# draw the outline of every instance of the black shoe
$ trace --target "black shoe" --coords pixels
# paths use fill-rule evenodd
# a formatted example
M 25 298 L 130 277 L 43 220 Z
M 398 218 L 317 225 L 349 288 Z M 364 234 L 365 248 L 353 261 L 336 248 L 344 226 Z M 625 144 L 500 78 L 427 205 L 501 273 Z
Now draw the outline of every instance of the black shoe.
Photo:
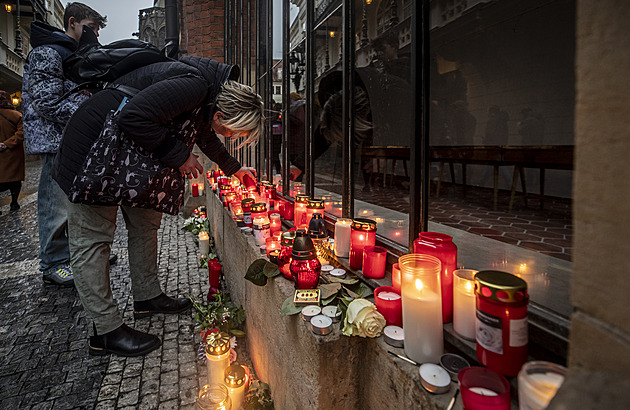
M 155 313 L 177 313 L 182 312 L 192 307 L 192 302 L 186 298 L 171 298 L 163 293 L 152 299 L 145 301 L 134 302 L 134 318 L 140 318 L 150 316 Z
M 136 330 L 122 323 L 120 327 L 103 335 L 90 336 L 89 341 L 89 354 L 98 356 L 110 353 L 127 357 L 142 356 L 160 347 L 161 343 L 160 339 L 156 336 Z
M 10 211 L 16 211 L 20 209 L 20 205 L 17 202 L 13 203 L 13 201 L 10 205 Z
M 109 264 L 112 265 L 116 264 L 118 259 L 118 258 L 117 254 L 111 254 L 109 260 Z

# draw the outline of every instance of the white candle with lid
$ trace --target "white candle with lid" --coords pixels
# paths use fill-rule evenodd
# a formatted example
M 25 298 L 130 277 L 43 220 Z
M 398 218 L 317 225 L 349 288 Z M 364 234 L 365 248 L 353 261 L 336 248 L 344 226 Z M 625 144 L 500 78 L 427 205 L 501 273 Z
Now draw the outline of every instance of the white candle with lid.
M 419 372 L 421 379 L 421 383 L 426 390 L 432 393 L 439 394 L 444 393 L 449 390 L 451 381 L 449 374 L 440 366 L 430 363 L 424 363 L 419 367 Z
M 322 309 L 318 306 L 314 305 L 310 305 L 304 307 L 301 312 L 302 319 L 307 322 L 313 317 L 320 314 Z
M 379 297 L 380 299 L 387 300 L 396 300 L 401 299 L 401 296 L 398 294 L 394 292 L 389 292 L 385 291 L 387 292 L 381 292 L 376 296 Z

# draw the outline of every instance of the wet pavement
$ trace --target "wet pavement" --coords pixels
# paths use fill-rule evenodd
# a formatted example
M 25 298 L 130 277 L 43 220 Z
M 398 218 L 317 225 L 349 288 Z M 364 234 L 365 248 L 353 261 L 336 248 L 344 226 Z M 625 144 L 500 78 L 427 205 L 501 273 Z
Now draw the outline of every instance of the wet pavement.
M 122 358 L 114 356 L 95 357 L 88 354 L 86 319 L 75 289 L 43 284 L 38 268 L 37 199 L 38 161 L 28 165 L 30 171 L 20 199 L 21 210 L 9 213 L 7 192 L 0 199 L 0 272 L 0 409 L 62 409 L 79 408 L 160 409 L 193 408 L 199 389 L 207 379 L 205 365 L 197 359 L 197 349 L 201 340 L 190 312 L 177 315 L 155 315 L 149 318 L 134 320 L 126 244 L 127 234 L 120 212 L 113 248 L 119 259 L 110 272 L 113 293 L 127 325 L 160 336 L 162 347 L 146 356 L 138 358 Z M 159 234 L 159 276 L 164 291 L 171 296 L 194 296 L 201 300 L 208 289 L 206 272 L 197 267 L 197 247 L 191 234 L 181 230 L 184 219 L 180 216 L 165 216 Z

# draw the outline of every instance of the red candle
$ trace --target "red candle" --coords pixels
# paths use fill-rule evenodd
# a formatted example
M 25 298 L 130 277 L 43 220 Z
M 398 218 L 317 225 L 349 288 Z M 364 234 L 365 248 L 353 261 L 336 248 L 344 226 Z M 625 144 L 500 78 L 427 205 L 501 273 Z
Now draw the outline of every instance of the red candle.
M 384 316 L 388 325 L 393 325 L 403 327 L 402 316 L 402 299 L 399 291 L 397 291 L 392 287 L 387 286 L 377 287 L 374 291 L 376 309 Z
M 443 323 L 448 323 L 452 321 L 453 313 L 453 273 L 457 268 L 457 247 L 452 241 L 452 237 L 445 234 L 434 232 L 421 232 L 415 241 L 413 246 L 415 254 L 427 254 L 438 258 L 441 263 L 441 273 L 440 277 L 441 285 Z
M 489 369 L 481 367 L 467 367 L 459 371 L 458 377 L 464 410 L 511 410 L 510 393 L 510 387 L 508 381 L 501 375 Z
M 314 213 L 319 213 L 323 215 L 324 211 L 324 201 L 315 199 L 310 199 L 307 203 L 306 213 L 303 217 L 302 223 L 300 225 L 307 229 Z
M 257 186 L 256 180 L 250 177 L 249 175 L 245 174 L 243 176 L 243 183 L 248 191 L 252 191 L 256 190 Z
M 281 200 L 278 200 L 276 203 L 276 208 L 281 218 L 285 218 L 285 202 Z
M 399 292 L 400 292 L 401 286 L 401 272 L 398 263 L 396 263 L 392 265 L 392 287 L 398 291 Z
M 251 205 L 251 215 L 252 221 L 257 218 L 261 217 L 268 218 L 267 205 L 263 202 L 258 202 L 260 203 L 255 203 Z
M 297 195 L 294 204 L 294 225 L 298 228 L 305 224 L 303 221 L 303 217 L 306 212 L 307 208 L 307 204 L 309 197 L 305 195 Z
M 351 268 L 356 269 L 361 269 L 363 260 L 363 250 L 365 246 L 375 246 L 376 230 L 376 222 L 369 219 L 357 218 L 353 220 L 351 231 L 351 238 L 349 260 Z
M 276 238 L 272 236 L 273 237 L 266 238 L 265 243 L 266 241 L 266 252 L 268 258 L 269 256 L 271 251 L 276 250 L 280 250 L 280 243 Z
M 283 218 L 288 221 L 294 219 L 294 207 L 292 203 L 285 201 L 283 201 L 284 205 L 284 213 Z
M 220 277 L 222 266 L 216 259 L 212 259 L 208 261 L 209 283 L 211 287 L 220 288 Z
M 241 205 L 243 213 L 243 221 L 246 226 L 251 227 L 253 226 L 253 221 L 251 215 L 251 207 L 254 202 L 254 200 L 250 198 L 246 198 L 241 201 Z
M 199 191 L 198 184 L 193 182 L 191 186 L 192 196 L 195 197 L 199 196 Z
M 270 231 L 272 235 L 276 232 L 281 231 L 282 229 L 281 221 L 279 213 L 273 213 L 269 215 L 270 223 Z
M 365 246 L 363 251 L 362 270 L 364 277 L 378 279 L 383 278 L 385 274 L 385 270 L 387 253 L 386 249 L 378 246 Z
M 279 269 L 285 278 L 289 280 L 293 281 L 293 277 L 290 271 L 290 264 L 292 260 L 292 250 L 293 242 L 296 236 L 295 231 L 290 231 L 282 234 L 281 243 L 281 249 L 278 258 L 278 263 Z

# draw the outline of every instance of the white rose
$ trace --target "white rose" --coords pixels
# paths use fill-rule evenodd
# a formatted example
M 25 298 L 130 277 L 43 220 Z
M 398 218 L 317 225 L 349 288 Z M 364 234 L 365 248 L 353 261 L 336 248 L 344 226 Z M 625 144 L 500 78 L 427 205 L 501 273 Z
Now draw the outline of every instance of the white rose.
M 344 327 L 342 333 L 347 336 L 374 337 L 379 336 L 386 323 L 385 319 L 376 309 L 375 305 L 368 301 L 360 298 L 354 300 L 349 304 L 344 321 Z

